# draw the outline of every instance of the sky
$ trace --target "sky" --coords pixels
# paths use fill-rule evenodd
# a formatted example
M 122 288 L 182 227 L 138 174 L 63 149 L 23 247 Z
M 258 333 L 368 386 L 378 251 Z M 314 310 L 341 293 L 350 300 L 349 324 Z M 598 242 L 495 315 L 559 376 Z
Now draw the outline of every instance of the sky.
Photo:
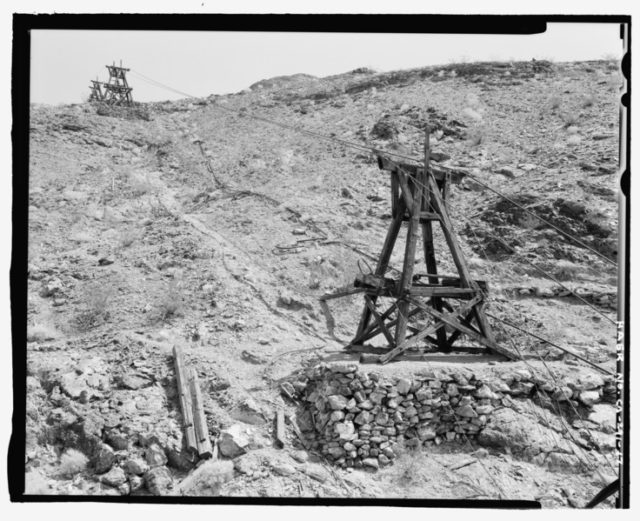
M 345 72 L 362 66 L 384 71 L 463 61 L 549 59 L 557 62 L 621 57 L 622 49 L 618 24 L 550 23 L 545 33 L 537 35 L 379 34 L 335 33 L 136 31 L 37 30 L 32 32 L 31 53 L 31 101 L 35 103 L 78 103 L 88 96 L 90 79 L 108 80 L 106 65 L 115 62 L 176 89 L 199 97 L 240 91 L 257 81 L 279 75 L 305 73 L 320 77 Z M 180 98 L 181 96 L 148 83 L 135 74 L 129 74 L 129 83 L 134 88 L 133 95 L 136 101 L 155 101 Z

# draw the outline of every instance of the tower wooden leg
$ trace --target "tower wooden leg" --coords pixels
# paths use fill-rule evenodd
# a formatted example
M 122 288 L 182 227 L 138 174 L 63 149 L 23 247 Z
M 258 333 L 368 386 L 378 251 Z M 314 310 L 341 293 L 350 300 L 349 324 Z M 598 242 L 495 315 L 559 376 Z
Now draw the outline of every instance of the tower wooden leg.
M 404 295 L 411 285 L 413 276 L 416 247 L 420 232 L 420 213 L 422 205 L 423 189 L 421 184 L 414 184 L 413 197 L 413 206 L 411 209 L 411 218 L 409 222 L 402 275 L 399 282 L 398 295 L 402 300 L 398 303 L 398 321 L 396 326 L 395 337 L 396 346 L 402 344 L 406 337 L 408 318 L 409 303 L 404 297 Z
M 390 223 L 381 254 L 375 272 L 376 275 L 384 275 L 389 263 L 403 220 L 404 213 L 406 208 L 401 198 L 397 203 L 397 213 Z M 369 308 L 365 306 L 362 312 L 360 321 L 357 332 L 354 338 L 360 337 L 369 325 L 371 318 L 371 313 Z M 375 303 L 377 297 L 373 296 L 371 300 Z
M 423 239 L 424 253 L 427 270 L 427 273 L 437 274 L 437 263 L 435 257 L 435 252 L 433 242 L 433 233 L 431 221 L 425 221 L 422 225 Z M 445 328 L 441 328 L 437 330 L 438 347 L 444 351 L 450 351 L 449 344 L 447 340 Z M 431 300 L 435 309 L 441 312 L 443 309 L 442 299 L 438 297 L 435 297 Z M 428 277 L 429 282 L 437 284 L 439 279 L 436 277 Z

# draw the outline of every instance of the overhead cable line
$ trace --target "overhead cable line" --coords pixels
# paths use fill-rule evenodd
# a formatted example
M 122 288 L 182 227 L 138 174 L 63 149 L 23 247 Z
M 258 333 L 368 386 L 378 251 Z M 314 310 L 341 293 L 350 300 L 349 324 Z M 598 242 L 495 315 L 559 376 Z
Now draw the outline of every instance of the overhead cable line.
M 226 107 L 219 104 L 212 105 L 227 112 L 243 117 L 247 117 L 274 125 L 296 132 L 321 139 L 339 143 L 352 148 L 374 154 L 380 154 L 412 161 L 420 164 L 424 163 L 422 159 L 398 153 L 375 148 L 369 145 L 364 145 L 287 124 L 268 118 L 249 113 L 242 113 L 237 110 Z M 474 175 L 465 170 L 465 175 L 495 194 L 522 210 L 536 218 L 562 235 L 590 251 L 609 264 L 617 267 L 618 263 L 556 225 L 545 219 L 516 201 L 487 184 Z M 197 98 L 197 96 L 178 90 L 131 69 L 132 73 L 157 86 L 190 98 Z M 452 168 L 440 165 L 444 169 L 452 172 Z

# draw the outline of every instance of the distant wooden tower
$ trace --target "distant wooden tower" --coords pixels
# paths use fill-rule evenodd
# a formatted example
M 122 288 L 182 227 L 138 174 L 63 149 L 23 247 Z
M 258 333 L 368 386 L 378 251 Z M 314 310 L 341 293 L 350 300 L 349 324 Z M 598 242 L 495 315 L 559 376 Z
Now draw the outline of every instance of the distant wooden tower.
M 96 80 L 91 80 L 92 85 L 90 86 L 91 92 L 89 99 L 89 101 L 102 101 L 104 98 L 104 94 L 101 87 L 102 83 L 96 77 Z
M 92 87 L 92 98 L 95 94 L 95 99 L 114 105 L 130 105 L 133 103 L 132 92 L 133 88 L 129 86 L 126 77 L 126 73 L 131 69 L 123 68 L 121 61 L 120 66 L 116 66 L 114 61 L 114 65 L 106 66 L 109 72 L 109 81 L 101 83 L 102 91 L 100 85 Z M 95 84 L 100 82 L 91 82 Z

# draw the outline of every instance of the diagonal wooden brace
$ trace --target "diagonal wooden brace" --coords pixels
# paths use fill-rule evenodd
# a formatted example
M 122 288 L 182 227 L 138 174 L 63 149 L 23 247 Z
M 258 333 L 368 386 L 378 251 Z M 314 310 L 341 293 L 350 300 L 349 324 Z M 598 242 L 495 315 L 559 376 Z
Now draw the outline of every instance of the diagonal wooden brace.
M 390 346 L 395 346 L 394 340 L 391 334 L 385 325 L 383 320 L 380 315 L 377 311 L 373 302 L 369 296 L 365 294 L 365 302 L 371 313 L 375 321 L 387 340 Z
M 458 320 L 465 313 L 447 314 L 439 312 L 432 308 L 425 306 L 421 303 L 414 300 L 415 299 L 409 299 L 413 304 L 419 307 L 435 318 L 438 319 L 464 334 L 465 334 L 487 347 L 491 350 L 502 355 L 511 360 L 519 360 L 520 357 L 508 350 L 501 347 L 494 341 L 478 333 L 472 329 L 466 326 Z
M 386 354 L 380 356 L 379 361 L 380 363 L 384 364 L 410 348 L 416 345 L 419 341 L 436 332 L 445 325 L 446 321 L 442 320 L 437 323 L 424 329 L 420 332 L 406 340 Z M 443 314 L 441 315 L 448 317 L 455 317 L 466 314 L 476 304 L 481 301 L 481 297 L 478 296 L 470 301 L 453 313 Z M 409 301 L 421 309 L 431 312 L 431 308 L 426 307 L 422 303 L 417 302 L 413 299 L 409 299 Z

